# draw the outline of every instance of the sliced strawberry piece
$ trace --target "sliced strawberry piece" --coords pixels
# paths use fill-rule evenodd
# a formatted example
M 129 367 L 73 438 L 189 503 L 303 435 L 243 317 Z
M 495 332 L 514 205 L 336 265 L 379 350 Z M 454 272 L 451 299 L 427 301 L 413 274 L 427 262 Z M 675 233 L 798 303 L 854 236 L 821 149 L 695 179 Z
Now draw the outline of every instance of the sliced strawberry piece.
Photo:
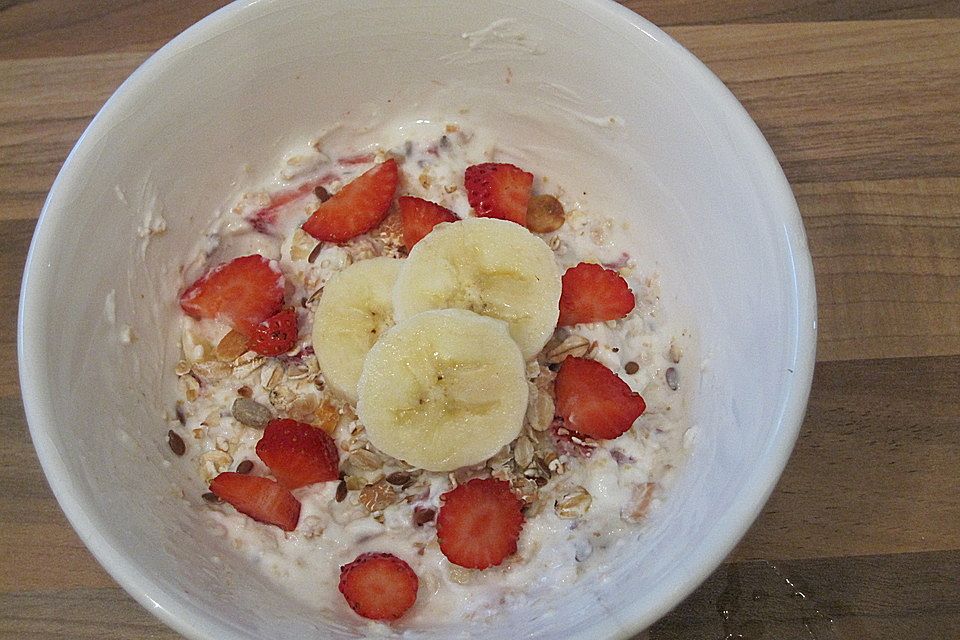
M 287 352 L 296 345 L 298 338 L 297 314 L 293 308 L 288 307 L 260 323 L 257 327 L 248 348 L 264 356 L 276 356 Z
M 501 564 L 505 558 L 516 552 L 518 539 L 524 522 L 522 511 L 523 502 L 512 493 L 509 483 L 491 478 L 487 479 L 474 479 L 442 495 L 442 503 L 436 523 L 440 549 L 450 562 L 467 568 L 482 569 Z
M 258 324 L 276 313 L 282 308 L 284 295 L 284 279 L 279 269 L 275 268 L 267 258 L 259 255 L 251 255 L 237 258 L 213 268 L 187 288 L 180 297 L 180 306 L 189 316 L 200 319 L 220 319 L 245 336 L 252 336 Z
M 276 236 L 278 232 L 275 226 L 281 209 L 290 204 L 304 198 L 330 182 L 334 179 L 334 174 L 330 173 L 325 174 L 302 183 L 291 189 L 285 190 L 270 194 L 268 204 L 264 207 L 255 211 L 245 218 L 250 221 L 252 227 L 257 231 L 264 234 Z
M 336 480 L 339 476 L 339 452 L 335 442 L 327 433 L 322 430 L 291 419 L 274 419 L 268 423 L 261 438 L 256 446 L 257 455 L 269 468 L 280 484 L 292 490 L 313 483 Z
M 369 231 L 378 225 L 387 214 L 398 183 L 398 169 L 396 161 L 392 158 L 373 167 L 343 187 L 334 195 L 318 207 L 301 228 L 318 240 L 342 243 L 352 238 Z
M 469 203 L 479 217 L 489 217 L 509 220 L 525 226 L 527 221 L 527 210 L 532 188 L 533 175 L 511 164 L 495 163 L 485 163 L 466 167 L 464 181 Z
M 406 562 L 392 554 L 384 553 L 364 553 L 348 564 L 341 567 L 339 589 L 352 609 L 360 615 L 368 619 L 392 621 L 399 618 L 412 607 L 416 600 L 419 583 L 418 577 Z
M 570 356 L 564 359 L 555 381 L 556 406 L 558 414 L 564 419 L 564 426 L 571 431 L 597 439 L 614 439 L 626 432 L 645 409 L 645 403 L 642 397 L 631 390 L 629 386 L 612 371 L 600 363 L 593 360 Z
M 403 240 L 408 252 L 420 240 L 425 236 L 438 224 L 442 222 L 454 222 L 459 219 L 453 212 L 435 203 L 411 196 L 404 196 L 397 199 L 403 228 Z
M 635 308 L 635 297 L 624 279 L 614 271 L 606 269 L 599 265 L 588 263 L 581 263 L 566 270 L 562 278 L 562 291 L 559 303 L 560 312 L 558 325 L 567 326 L 575 324 L 615 320 L 623 317 Z
M 232 472 L 224 472 L 215 477 L 210 485 L 210 489 L 216 496 L 232 505 L 240 512 L 260 522 L 277 526 L 286 531 L 293 531 L 296 527 L 299 519 L 301 504 L 289 491 L 271 479 Z

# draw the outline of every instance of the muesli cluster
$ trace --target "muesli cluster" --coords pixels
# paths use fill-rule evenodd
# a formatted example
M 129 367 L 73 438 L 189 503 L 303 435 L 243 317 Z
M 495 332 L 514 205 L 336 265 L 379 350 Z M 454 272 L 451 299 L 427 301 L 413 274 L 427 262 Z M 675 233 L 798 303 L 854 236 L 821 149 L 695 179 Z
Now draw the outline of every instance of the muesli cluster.
M 595 549 L 613 546 L 624 531 L 644 520 L 692 437 L 677 414 L 682 337 L 668 332 L 660 320 L 658 282 L 639 273 L 634 257 L 617 246 L 614 220 L 586 212 L 543 179 L 496 157 L 497 151 L 453 123 L 430 135 L 378 148 L 343 151 L 316 144 L 314 153 L 291 157 L 281 174 L 282 188 L 247 194 L 212 227 L 200 256 L 187 266 L 182 308 L 182 359 L 175 367 L 180 391 L 168 439 L 172 453 L 194 459 L 208 509 L 238 547 L 250 549 L 266 571 L 289 583 L 297 573 L 339 592 L 357 614 L 373 620 L 414 622 L 452 599 L 469 616 L 488 615 L 511 590 L 517 593 L 548 568 L 578 576 Z

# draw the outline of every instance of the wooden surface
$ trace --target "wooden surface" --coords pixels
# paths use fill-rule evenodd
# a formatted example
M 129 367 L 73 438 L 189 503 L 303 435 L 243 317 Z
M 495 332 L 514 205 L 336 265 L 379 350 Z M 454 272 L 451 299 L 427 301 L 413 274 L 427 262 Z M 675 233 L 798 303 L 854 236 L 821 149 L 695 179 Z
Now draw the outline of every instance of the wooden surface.
M 946 0 L 627 0 L 625 4 L 663 27 L 710 66 L 747 107 L 780 158 L 802 211 L 816 270 L 820 326 L 818 361 L 807 418 L 793 457 L 763 514 L 725 564 L 696 592 L 648 632 L 648 638 L 827 640 L 838 638 L 960 638 L 960 154 L 960 1 Z M 16 371 L 15 320 L 21 270 L 41 203 L 68 151 L 109 94 L 148 55 L 187 26 L 225 3 L 213 0 L 0 0 L 0 297 L 0 639 L 159 639 L 178 638 L 125 595 L 92 559 L 64 519 L 39 469 L 24 422 Z

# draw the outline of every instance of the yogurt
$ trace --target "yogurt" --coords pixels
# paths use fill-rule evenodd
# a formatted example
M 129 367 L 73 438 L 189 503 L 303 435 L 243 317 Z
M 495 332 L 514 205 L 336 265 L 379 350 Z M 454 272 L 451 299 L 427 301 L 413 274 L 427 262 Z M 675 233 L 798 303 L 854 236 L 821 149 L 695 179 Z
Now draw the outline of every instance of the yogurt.
M 293 533 L 255 521 L 225 504 L 206 504 L 213 534 L 223 537 L 281 589 L 331 615 L 353 615 L 337 592 L 340 567 L 366 552 L 389 552 L 408 562 L 421 581 L 416 605 L 394 625 L 369 622 L 371 634 L 413 634 L 446 619 L 489 619 L 508 607 L 523 607 L 535 600 L 556 601 L 583 576 L 615 561 L 618 543 L 642 532 L 643 523 L 667 496 L 671 480 L 696 436 L 686 425 L 680 386 L 687 363 L 682 357 L 690 337 L 663 321 L 658 280 L 618 237 L 616 221 L 567 198 L 542 177 L 534 191 L 556 194 L 564 205 L 567 221 L 556 231 L 542 235 L 563 270 L 584 261 L 598 262 L 624 276 L 637 298 L 637 307 L 622 320 L 560 328 L 534 361 L 527 363 L 530 404 L 521 436 L 484 464 L 447 474 L 417 470 L 380 452 L 369 443 L 352 407 L 327 389 L 310 344 L 313 307 L 326 281 L 352 263 L 378 256 L 405 257 L 398 221 L 390 217 L 377 229 L 340 245 L 318 242 L 299 228 L 322 200 L 386 157 L 396 158 L 402 175 L 398 192 L 436 202 L 465 218 L 472 213 L 462 184 L 465 167 L 500 160 L 503 151 L 490 136 L 452 121 L 385 133 L 382 145 L 360 148 L 328 148 L 320 142 L 289 156 L 272 187 L 244 192 L 233 207 L 215 219 L 193 260 L 183 268 L 186 285 L 211 267 L 238 256 L 258 253 L 275 261 L 287 281 L 287 299 L 298 311 L 300 332 L 297 346 L 282 357 L 264 357 L 252 352 L 225 355 L 218 348 L 230 327 L 210 320 L 181 319 L 182 359 L 175 368 L 180 391 L 174 428 L 183 438 L 197 469 L 198 494 L 218 474 L 244 463 L 255 476 L 271 473 L 254 452 L 262 430 L 245 424 L 233 413 L 238 397 L 256 403 L 274 417 L 288 417 L 328 428 L 340 448 L 342 481 L 315 484 L 293 491 L 302 504 L 299 524 Z M 434 522 L 442 493 L 471 478 L 491 476 L 508 482 L 525 504 L 525 522 L 516 553 L 500 565 L 482 571 L 465 569 L 449 562 L 439 549 Z M 603 363 L 645 399 L 647 410 L 623 436 L 597 442 L 568 431 L 554 415 L 552 387 L 557 368 L 565 355 L 588 357 Z

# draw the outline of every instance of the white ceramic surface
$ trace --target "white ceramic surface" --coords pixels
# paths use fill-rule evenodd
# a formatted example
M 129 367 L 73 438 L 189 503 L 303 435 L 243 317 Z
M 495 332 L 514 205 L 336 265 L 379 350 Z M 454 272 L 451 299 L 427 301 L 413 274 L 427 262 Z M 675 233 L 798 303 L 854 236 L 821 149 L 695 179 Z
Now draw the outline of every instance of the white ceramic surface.
M 355 616 L 332 621 L 279 594 L 204 530 L 191 469 L 164 451 L 165 415 L 172 406 L 173 325 L 179 266 L 213 215 L 232 203 L 241 187 L 269 176 L 288 150 L 340 122 L 340 135 L 357 135 L 357 127 L 435 117 L 460 109 L 502 136 L 523 164 L 564 184 L 586 187 L 590 204 L 631 221 L 631 240 L 645 263 L 661 270 L 665 307 L 689 321 L 701 345 L 702 373 L 690 401 L 700 440 L 669 501 L 614 573 L 594 577 L 560 604 L 504 614 L 483 637 L 626 638 L 671 609 L 716 567 L 756 517 L 788 458 L 804 411 L 814 362 L 815 306 L 811 264 L 798 211 L 775 157 L 741 106 L 705 67 L 657 28 L 612 2 L 601 0 L 448 1 L 444 0 L 242 0 L 207 18 L 164 47 L 131 76 L 98 114 L 67 160 L 45 204 L 27 263 L 21 299 L 19 345 L 21 379 L 28 422 L 42 465 L 66 515 L 101 563 L 140 603 L 187 637 L 205 640 L 347 638 L 365 633 Z M 479 632 L 446 621 L 430 637 L 447 638 Z M 168 229 L 145 244 L 138 231 L 163 219 Z

